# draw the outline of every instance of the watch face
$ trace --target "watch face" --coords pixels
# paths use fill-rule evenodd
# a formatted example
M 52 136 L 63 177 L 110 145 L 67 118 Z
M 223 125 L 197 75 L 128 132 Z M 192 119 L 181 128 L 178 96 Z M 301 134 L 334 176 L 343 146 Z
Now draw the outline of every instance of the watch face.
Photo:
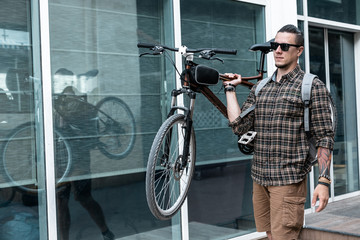
M 232 86 L 228 86 L 224 88 L 224 91 L 227 92 L 231 92 L 235 91 L 235 87 Z

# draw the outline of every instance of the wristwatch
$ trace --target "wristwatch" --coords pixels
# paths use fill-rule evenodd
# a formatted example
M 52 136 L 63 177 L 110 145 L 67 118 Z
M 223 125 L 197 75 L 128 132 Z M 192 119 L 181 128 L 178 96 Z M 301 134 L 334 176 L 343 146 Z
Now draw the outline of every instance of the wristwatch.
M 235 92 L 236 91 L 236 87 L 232 84 L 228 83 L 230 84 L 225 85 L 224 88 L 224 92 L 226 95 L 226 92 Z

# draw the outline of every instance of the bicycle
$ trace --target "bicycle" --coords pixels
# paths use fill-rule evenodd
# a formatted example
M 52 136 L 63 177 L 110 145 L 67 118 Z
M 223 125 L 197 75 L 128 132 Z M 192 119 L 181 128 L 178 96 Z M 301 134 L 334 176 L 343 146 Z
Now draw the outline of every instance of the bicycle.
M 95 106 L 87 101 L 87 94 L 76 94 L 77 90 L 72 86 L 67 86 L 61 93 L 53 95 L 54 109 L 54 154 L 57 186 L 65 181 L 71 169 L 72 161 L 72 143 L 78 141 L 79 144 L 84 144 L 84 138 L 91 149 L 97 148 L 103 154 L 110 159 L 119 160 L 125 158 L 131 151 L 134 146 L 135 140 L 135 119 L 128 105 L 122 100 L 116 97 L 111 96 L 103 98 Z M 36 140 L 35 135 L 38 131 L 34 122 L 27 122 L 18 126 L 6 137 L 1 150 L 3 167 L 7 180 L 22 192 L 35 193 L 39 191 L 38 187 L 37 160 L 35 144 Z M 98 70 L 92 70 L 78 76 L 88 79 L 97 75 Z M 24 156 L 21 159 L 17 156 Z
M 195 49 L 190 49 L 184 46 L 180 48 L 174 48 L 162 45 L 143 43 L 139 43 L 137 48 L 146 48 L 151 51 L 140 54 L 140 57 L 147 55 L 160 55 L 168 51 L 179 52 L 184 58 L 184 69 L 180 75 L 182 86 L 181 88 L 172 90 L 171 95 L 172 97 L 170 110 L 166 120 L 162 124 L 155 137 L 149 153 L 146 175 L 146 196 L 148 205 L 151 212 L 155 217 L 161 220 L 167 220 L 174 216 L 180 209 L 187 195 L 194 171 L 196 156 L 196 143 L 195 134 L 192 123 L 196 93 L 201 93 L 216 107 L 225 118 L 227 118 L 227 111 L 226 107 L 216 95 L 212 92 L 208 86 L 217 84 L 219 79 L 225 81 L 232 80 L 227 78 L 225 74 L 220 74 L 214 69 L 194 62 L 194 53 L 199 53 L 199 58 L 210 60 L 217 60 L 221 61 L 223 60 L 214 56 L 217 54 L 230 54 L 235 55 L 238 51 L 230 49 L 203 48 Z M 254 85 L 250 80 L 261 80 L 265 72 L 264 67 L 265 55 L 271 51 L 270 42 L 252 45 L 250 50 L 255 51 L 261 51 L 259 70 L 257 76 L 242 77 L 242 84 L 250 88 Z M 190 100 L 188 106 L 176 106 L 176 98 L 183 94 L 188 96 Z M 175 65 L 173 61 L 174 67 L 179 74 Z

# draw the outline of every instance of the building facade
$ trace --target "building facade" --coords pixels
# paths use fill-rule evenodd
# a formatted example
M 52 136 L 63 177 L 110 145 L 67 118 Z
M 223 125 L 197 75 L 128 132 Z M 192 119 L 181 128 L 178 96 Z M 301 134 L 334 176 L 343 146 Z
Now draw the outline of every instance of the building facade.
M 236 72 L 246 76 L 256 75 L 260 54 L 248 50 L 251 45 L 272 39 L 280 27 L 289 23 L 299 26 L 304 32 L 306 49 L 299 63 L 304 70 L 318 75 L 325 82 L 335 101 L 338 113 L 336 139 L 331 170 L 331 202 L 359 195 L 359 150 L 360 98 L 356 96 L 360 89 L 360 70 L 356 68 L 360 63 L 360 0 L 354 0 L 180 0 L 0 0 L 0 132 L 1 136 L 0 197 L 0 239 L 101 239 L 101 233 L 110 230 L 117 239 L 255 239 L 265 234 L 256 232 L 252 210 L 252 181 L 250 175 L 251 156 L 242 154 L 238 149 L 237 137 L 233 135 L 226 119 L 201 95 L 197 96 L 194 118 L 197 158 L 195 173 L 188 197 L 180 213 L 167 222 L 154 219 L 148 208 L 145 193 L 145 175 L 147 160 L 152 142 L 169 109 L 171 90 L 182 84 L 174 67 L 182 68 L 182 59 L 178 53 L 168 56 L 174 64 L 163 56 L 139 55 L 145 51 L 136 47 L 138 42 L 155 43 L 176 47 L 184 45 L 190 48 L 208 47 L 238 49 L 237 56 L 218 55 L 225 62 L 200 60 L 198 62 L 214 67 L 220 72 Z M 308 182 L 309 190 L 305 213 L 313 212 L 310 202 L 317 176 L 315 165 Z M 267 70 L 270 75 L 275 70 L 272 53 L 267 54 Z M 238 87 L 237 92 L 240 101 L 244 101 L 250 91 L 245 87 Z M 210 87 L 221 100 L 226 101 L 220 84 Z M 115 126 L 110 124 L 114 120 L 121 123 Z

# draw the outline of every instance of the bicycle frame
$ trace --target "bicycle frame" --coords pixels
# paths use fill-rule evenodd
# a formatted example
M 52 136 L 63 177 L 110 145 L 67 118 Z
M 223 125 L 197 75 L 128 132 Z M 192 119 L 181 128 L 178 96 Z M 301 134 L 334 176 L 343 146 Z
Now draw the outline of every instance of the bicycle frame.
M 174 112 L 178 109 L 184 110 L 186 116 L 188 116 L 187 112 L 189 112 L 191 120 L 192 117 L 196 95 L 195 91 L 191 90 L 191 88 L 196 89 L 208 99 L 220 112 L 225 118 L 228 118 L 227 113 L 227 108 L 219 98 L 212 92 L 208 86 L 199 84 L 195 82 L 190 82 L 189 72 L 185 72 L 185 80 L 182 88 L 178 90 L 174 89 L 172 93 L 171 109 L 168 115 L 168 117 L 174 114 Z M 258 71 L 258 75 L 246 77 L 242 77 L 242 82 L 241 84 L 250 88 L 256 84 L 248 81 L 253 80 L 259 80 L 263 79 L 263 76 L 266 71 L 264 71 L 264 67 L 265 55 L 268 53 L 263 51 L 262 50 L 260 60 L 260 66 Z M 189 96 L 190 100 L 190 105 L 189 109 L 184 107 L 176 106 L 176 96 L 185 93 Z M 193 64 L 192 60 L 186 60 L 185 65 L 185 69 L 190 69 Z M 224 81 L 230 81 L 231 79 L 226 78 L 226 76 L 220 73 L 220 79 Z

